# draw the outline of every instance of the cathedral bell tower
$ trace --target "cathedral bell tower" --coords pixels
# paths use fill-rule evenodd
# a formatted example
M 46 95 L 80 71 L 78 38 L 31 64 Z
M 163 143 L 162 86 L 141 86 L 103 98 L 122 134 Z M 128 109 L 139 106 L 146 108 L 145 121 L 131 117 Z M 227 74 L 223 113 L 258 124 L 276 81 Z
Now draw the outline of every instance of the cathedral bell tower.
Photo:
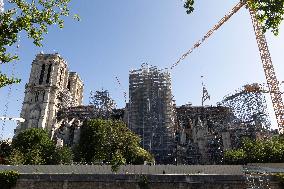
M 67 88 L 68 82 L 68 78 L 69 74 L 66 62 L 59 54 L 55 53 L 56 54 L 38 54 L 33 62 L 29 80 L 25 87 L 25 96 L 23 104 L 21 113 L 21 117 L 26 120 L 18 126 L 15 131 L 16 134 L 25 129 L 30 128 L 42 128 L 50 132 L 53 126 L 56 122 L 56 117 L 59 107 L 60 101 L 58 97 L 63 90 Z

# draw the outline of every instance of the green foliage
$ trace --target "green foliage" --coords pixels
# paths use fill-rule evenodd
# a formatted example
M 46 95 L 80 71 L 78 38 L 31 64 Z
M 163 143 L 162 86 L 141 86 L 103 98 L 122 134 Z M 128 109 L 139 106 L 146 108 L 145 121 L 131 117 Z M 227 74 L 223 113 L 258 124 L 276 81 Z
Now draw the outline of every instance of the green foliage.
M 51 25 L 57 25 L 62 29 L 64 25 L 63 17 L 69 15 L 69 10 L 68 5 L 70 2 L 70 0 L 48 0 L 50 1 L 40 0 L 29 1 L 23 0 L 10 0 L 9 4 L 12 8 L 6 11 L 0 15 L 1 24 L 0 25 L 0 31 L 4 31 L 0 33 L 0 62 L 5 63 L 17 58 L 18 57 L 7 52 L 6 46 L 10 46 L 14 45 L 17 41 L 19 32 L 24 31 L 26 32 L 28 37 L 32 39 L 34 44 L 37 46 L 42 46 L 41 42 L 43 39 L 43 34 L 46 34 L 48 32 L 47 28 Z M 77 14 L 75 18 L 78 18 Z
M 149 185 L 149 181 L 147 176 L 145 175 L 140 175 L 139 177 L 138 184 L 139 188 L 142 189 L 149 189 L 150 188 Z
M 264 32 L 268 30 L 272 32 L 276 35 L 278 35 L 279 31 L 279 27 L 282 21 L 283 21 L 284 11 L 284 0 L 247 0 L 247 3 L 249 7 L 256 11 L 257 17 L 261 24 Z M 188 14 L 192 13 L 194 9 L 194 1 L 196 0 L 186 0 L 184 4 L 184 8 L 185 7 Z
M 74 156 L 72 150 L 68 147 L 59 147 L 61 148 L 56 148 L 55 154 L 56 160 L 56 164 L 71 164 L 73 162 L 73 158 Z
M 277 179 L 278 180 L 281 187 L 282 188 L 284 188 L 284 174 L 282 173 L 276 173 L 278 174 L 274 174 L 274 175 Z
M 0 184 L 1 188 L 5 189 L 6 188 L 8 189 L 12 187 L 16 184 L 17 180 L 19 177 L 19 173 L 16 171 L 0 171 Z
M 33 164 L 31 165 L 39 164 L 68 164 L 72 162 L 72 157 L 73 157 L 72 153 L 70 149 L 66 147 L 61 148 L 57 148 L 54 142 L 50 138 L 48 134 L 45 130 L 36 128 L 31 128 L 24 131 L 20 133 L 13 139 L 12 144 L 13 151 L 9 158 L 11 164 Z
M 21 153 L 24 154 L 24 164 L 53 164 L 54 162 L 53 157 L 55 149 L 55 145 L 51 139 L 46 131 L 42 129 L 32 128 L 30 129 L 24 130 L 24 131 L 20 133 L 13 139 L 12 144 L 13 149 L 17 150 Z
M 194 4 L 194 0 L 186 0 L 184 4 L 184 8 L 186 8 L 187 15 L 188 14 L 189 14 L 193 12 L 194 10 L 194 6 L 193 8 Z
M 4 87 L 8 85 L 14 84 L 15 83 L 19 83 L 21 80 L 20 79 L 12 78 L 7 77 L 4 73 L 3 75 L 0 71 L 0 88 Z
M 26 162 L 25 161 L 26 158 L 22 152 L 16 149 L 13 149 L 12 152 L 8 158 L 9 162 L 9 164 L 16 165 L 22 165 Z
M 64 24 L 63 17 L 69 16 L 69 10 L 68 6 L 71 0 L 35 0 L 31 1 L 23 0 L 11 0 L 7 2 L 11 8 L 7 10 L 0 14 L 0 64 L 7 63 L 18 59 L 18 55 L 8 52 L 8 47 L 15 45 L 18 40 L 20 32 L 24 31 L 23 34 L 27 34 L 27 37 L 33 40 L 33 43 L 37 46 L 42 46 L 43 35 L 48 33 L 48 26 L 54 25 L 58 25 L 59 28 L 63 28 Z M 0 72 L 0 88 L 11 84 L 20 82 L 20 79 L 10 78 L 6 75 Z M 74 14 L 74 19 L 79 20 L 79 16 Z
M 8 164 L 8 158 L 12 151 L 12 149 L 11 144 L 6 140 L 2 140 L 4 141 L 0 141 L 0 164 Z
M 236 150 L 230 150 L 225 152 L 225 162 L 231 164 L 244 164 L 244 160 L 246 159 L 246 154 L 244 150 L 242 149 L 238 149 Z
M 282 136 L 278 136 L 270 139 L 258 140 L 252 140 L 247 138 L 243 140 L 242 145 L 240 149 L 232 150 L 225 152 L 225 162 L 229 164 L 234 164 L 255 163 L 277 163 L 284 162 L 284 141 Z
M 81 134 L 79 143 L 75 151 L 75 160 L 78 161 L 85 162 L 90 164 L 95 163 L 106 163 L 111 164 L 114 171 L 116 171 L 120 165 L 126 164 L 142 164 L 146 161 L 152 161 L 153 157 L 145 150 L 140 147 L 140 138 L 135 134 L 131 132 L 123 122 L 117 121 L 96 119 L 94 120 L 86 121 L 83 125 L 81 129 Z

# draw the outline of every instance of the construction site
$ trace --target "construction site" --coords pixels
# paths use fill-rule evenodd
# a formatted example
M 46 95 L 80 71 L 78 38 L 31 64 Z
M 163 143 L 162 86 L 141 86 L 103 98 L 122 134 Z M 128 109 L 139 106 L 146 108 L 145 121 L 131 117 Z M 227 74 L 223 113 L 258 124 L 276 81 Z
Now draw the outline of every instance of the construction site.
M 161 68 L 143 63 L 141 67 L 129 71 L 129 100 L 125 99 L 127 92 L 123 91 L 126 106 L 118 109 L 115 102 L 107 90 L 95 91 L 91 92 L 88 105 L 82 103 L 84 84 L 77 72 L 69 72 L 66 61 L 58 54 L 38 54 L 33 62 L 29 81 L 25 89 L 25 97 L 20 118 L 10 118 L 5 115 L 0 118 L 4 120 L 14 119 L 19 122 L 18 126 L 15 131 L 15 135 L 25 129 L 33 127 L 47 129 L 59 146 L 73 146 L 78 143 L 80 135 L 80 128 L 85 120 L 96 118 L 122 120 L 130 130 L 140 136 L 142 147 L 154 155 L 157 164 L 183 164 L 187 165 L 204 164 L 224 164 L 224 151 L 240 147 L 243 138 L 248 137 L 252 139 L 266 139 L 283 132 L 284 126 L 284 109 L 282 97 L 282 93 L 279 88 L 280 83 L 277 79 L 264 34 L 253 10 L 248 9 L 250 13 L 262 64 L 266 80 L 266 84 L 252 83 L 243 85 L 233 93 L 221 98 L 219 103 L 214 106 L 207 106 L 203 103 L 211 98 L 204 84 L 202 84 L 202 105 L 196 106 L 190 103 L 180 105 L 176 104 L 172 90 L 171 71 L 207 40 L 241 8 L 246 6 L 244 1 L 241 1 L 210 30 L 173 64 L 168 68 Z M 271 130 L 271 118 L 268 112 L 266 94 L 270 95 L 279 130 Z M 120 82 L 116 76 L 119 86 Z
M 244 136 L 253 139 L 263 139 L 268 138 L 275 134 L 271 130 L 270 118 L 267 109 L 266 99 L 262 90 L 264 87 L 256 83 L 244 86 L 232 94 L 225 96 L 217 106 L 196 106 L 189 104 L 177 106 L 172 93 L 171 73 L 166 69 L 162 69 L 146 64 L 142 64 L 141 68 L 129 71 L 129 99 L 124 108 L 117 108 L 116 103 L 107 90 L 91 91 L 88 105 L 82 105 L 83 89 L 84 84 L 76 72 L 68 72 L 66 61 L 58 54 L 38 54 L 33 63 L 29 82 L 26 86 L 25 100 L 23 104 L 21 117 L 22 121 L 15 131 L 15 135 L 25 129 L 33 127 L 47 129 L 59 146 L 73 146 L 77 144 L 80 138 L 80 128 L 85 120 L 98 118 L 119 120 L 124 121 L 130 130 L 141 137 L 141 146 L 153 154 L 157 164 L 223 164 L 224 151 L 239 147 Z M 203 84 L 202 104 L 210 98 L 209 93 Z
M 169 164 L 172 162 L 174 145 L 175 118 L 171 87 L 171 78 L 170 73 L 165 70 L 160 70 L 156 67 L 150 67 L 146 64 L 143 64 L 141 68 L 137 70 L 130 71 L 129 78 L 129 103 L 127 109 L 128 115 L 127 122 L 130 129 L 141 137 L 143 148 L 155 155 L 155 158 L 158 163 L 165 163 Z

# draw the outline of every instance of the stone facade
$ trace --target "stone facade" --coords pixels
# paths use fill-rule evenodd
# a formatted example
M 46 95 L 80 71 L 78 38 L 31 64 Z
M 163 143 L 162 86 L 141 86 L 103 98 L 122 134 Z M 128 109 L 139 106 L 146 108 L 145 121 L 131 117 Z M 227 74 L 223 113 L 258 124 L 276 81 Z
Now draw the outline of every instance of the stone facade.
M 87 119 L 103 118 L 106 119 L 117 119 L 125 121 L 130 129 L 141 137 L 141 146 L 154 155 L 157 164 L 218 164 L 223 163 L 223 151 L 239 147 L 240 143 L 242 137 L 257 138 L 266 138 L 272 134 L 263 129 L 260 123 L 253 120 L 254 124 L 237 121 L 235 114 L 232 110 L 232 106 L 193 106 L 189 104 L 177 107 L 174 103 L 171 88 L 171 78 L 170 73 L 166 70 L 161 70 L 156 67 L 145 64 L 139 69 L 130 71 L 129 78 L 129 103 L 127 103 L 125 109 L 115 109 L 114 101 L 111 99 L 107 91 L 96 91 L 93 96 L 91 105 L 82 106 L 83 90 L 83 83 L 79 76 L 76 72 L 69 72 L 66 61 L 57 53 L 55 54 L 38 54 L 32 64 L 29 81 L 26 85 L 25 90 L 25 96 L 21 113 L 21 117 L 26 120 L 15 129 L 16 134 L 25 129 L 30 128 L 41 128 L 47 130 L 50 134 L 51 138 L 57 141 L 58 146 L 72 146 L 79 141 L 81 124 Z
M 15 133 L 16 134 L 25 129 L 30 128 L 42 128 L 51 133 L 57 123 L 57 112 L 63 107 L 82 105 L 83 91 L 83 83 L 78 75 L 74 72 L 69 73 L 66 61 L 58 54 L 38 54 L 33 62 L 29 80 L 25 87 L 25 95 L 21 113 L 21 117 L 26 120 L 16 128 Z
M 75 72 L 69 72 L 69 78 L 67 88 L 71 93 L 71 94 L 75 101 L 75 106 L 79 106 L 82 105 L 83 93 L 83 83 L 80 78 L 79 75 Z
M 268 130 L 261 129 L 261 127 L 257 125 L 251 125 L 248 123 L 239 123 L 234 121 L 236 118 L 232 112 L 231 108 L 222 106 L 193 106 L 189 104 L 176 107 L 178 125 L 177 134 L 177 158 L 178 164 L 222 164 L 223 162 L 224 151 L 232 149 L 239 148 L 243 137 L 247 137 L 253 139 L 269 138 L 272 133 Z

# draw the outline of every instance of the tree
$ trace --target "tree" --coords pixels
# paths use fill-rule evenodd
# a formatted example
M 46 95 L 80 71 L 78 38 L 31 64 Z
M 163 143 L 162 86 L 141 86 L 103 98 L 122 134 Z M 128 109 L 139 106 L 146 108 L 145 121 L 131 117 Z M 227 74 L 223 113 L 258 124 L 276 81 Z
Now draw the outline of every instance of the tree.
M 73 155 L 70 149 L 66 147 L 61 148 L 57 148 L 54 142 L 50 138 L 48 134 L 45 130 L 36 128 L 31 128 L 24 131 L 20 133 L 13 139 L 12 144 L 12 152 L 9 159 L 11 164 L 33 164 L 31 165 L 38 164 L 67 164 L 72 162 Z
M 63 146 L 65 147 L 56 148 L 55 155 L 55 160 L 56 164 L 71 164 L 73 162 L 73 158 L 74 158 L 72 150 L 68 147 L 67 147 Z
M 111 97 L 108 90 L 104 90 L 100 91 L 96 91 L 96 92 L 91 91 L 90 98 L 90 104 L 94 106 L 96 115 L 97 118 L 106 119 L 110 118 L 110 116 L 113 112 L 113 108 L 114 110 L 116 108 L 116 104 L 114 100 Z
M 238 149 L 236 150 L 232 150 L 226 151 L 224 155 L 225 157 L 225 163 L 232 164 L 236 164 L 236 165 L 240 164 L 244 164 L 245 163 L 246 155 L 247 155 L 245 151 L 242 149 Z
M 85 162 L 90 164 L 95 163 L 105 163 L 110 164 L 116 169 L 119 165 L 126 164 L 142 164 L 146 161 L 152 161 L 153 159 L 152 155 L 144 149 L 140 147 L 140 138 L 135 134 L 131 132 L 123 122 L 119 121 L 106 120 L 98 119 L 94 119 L 96 120 L 85 121 L 81 129 L 80 140 L 76 150 L 75 156 L 77 161 Z
M 26 33 L 28 38 L 31 38 L 36 46 L 42 46 L 43 35 L 48 32 L 48 26 L 54 25 L 58 25 L 62 29 L 64 24 L 63 17 L 70 15 L 68 6 L 71 0 L 35 0 L 31 1 L 23 0 L 10 0 L 8 4 L 10 8 L 0 13 L 0 64 L 8 63 L 14 60 L 18 59 L 18 55 L 8 52 L 8 47 L 13 46 L 17 43 L 20 32 L 25 31 L 24 33 Z M 20 82 L 20 79 L 10 78 L 6 75 L 0 72 L 0 88 L 13 83 Z M 73 18 L 80 19 L 76 14 Z M 1 12 L 1 6 L 0 9 Z
M 12 151 L 11 143 L 7 140 L 3 140 L 1 141 L 0 142 L 0 164 L 7 164 L 8 162 L 8 158 Z
M 247 5 L 251 8 L 256 11 L 257 17 L 262 26 L 264 33 L 268 30 L 273 31 L 274 35 L 278 35 L 279 31 L 279 27 L 282 21 L 283 21 L 284 11 L 284 0 L 241 0 L 243 1 L 247 1 Z M 184 4 L 184 6 L 186 9 L 187 14 L 193 13 L 194 9 L 194 4 L 195 0 L 186 0 Z
M 225 162 L 229 164 L 235 164 L 256 163 L 283 163 L 284 161 L 284 140 L 283 136 L 278 136 L 270 139 L 254 140 L 249 139 L 247 138 L 243 139 L 241 147 L 238 149 L 230 150 L 225 152 Z

